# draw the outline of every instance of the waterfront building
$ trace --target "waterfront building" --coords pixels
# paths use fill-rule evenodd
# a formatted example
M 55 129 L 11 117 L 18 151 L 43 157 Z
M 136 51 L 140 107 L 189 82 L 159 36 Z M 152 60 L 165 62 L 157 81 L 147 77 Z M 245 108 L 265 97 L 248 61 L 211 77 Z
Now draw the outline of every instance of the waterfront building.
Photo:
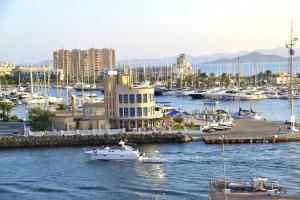
M 14 63 L 4 62 L 5 61 L 0 61 L 0 76 L 11 75 L 14 68 L 15 68 L 15 64 Z
M 55 69 L 63 69 L 65 77 L 68 77 L 68 80 L 72 82 L 81 82 L 83 78 L 84 81 L 88 81 L 99 76 L 102 69 L 106 69 L 113 70 L 116 66 L 115 50 L 106 48 L 101 49 L 89 48 L 91 49 L 83 50 L 79 49 L 67 50 L 62 49 L 53 52 L 53 65 Z
M 189 75 L 193 75 L 194 73 L 192 66 L 188 60 L 187 55 L 185 54 L 180 54 L 178 58 L 177 56 L 177 63 L 175 65 L 175 73 L 178 79 L 179 78 L 184 78 Z
M 53 128 L 57 130 L 74 130 L 78 129 L 83 130 L 100 129 L 104 129 L 108 127 L 109 123 L 109 122 L 105 114 L 105 106 L 104 102 L 98 102 L 96 103 L 84 103 L 83 106 L 83 111 L 76 111 L 75 104 L 72 105 L 72 110 L 70 111 L 57 111 L 54 116 L 50 117 L 49 120 L 52 124 Z M 73 103 L 75 103 L 75 99 Z
M 145 84 L 143 85 L 134 85 L 128 75 L 119 74 L 115 71 L 113 72 L 109 72 L 104 81 L 105 89 L 104 87 L 105 94 L 106 114 L 108 119 L 110 119 L 110 123 L 111 127 L 116 128 L 136 129 L 141 128 L 151 128 L 155 126 L 156 119 L 160 119 L 161 115 L 156 113 L 154 106 L 155 102 L 154 97 L 154 90 L 153 86 Z
M 150 78 L 155 79 L 153 80 L 158 81 L 158 79 L 165 80 L 166 82 L 174 79 L 174 67 L 172 66 L 158 66 L 152 67 L 134 66 L 136 67 L 128 66 L 124 66 L 119 68 L 125 73 L 129 75 L 134 82 L 142 82 L 146 80 L 150 81 Z
M 12 75 L 13 75 L 20 78 L 20 80 L 30 80 L 30 75 L 32 72 L 32 76 L 36 79 L 38 79 L 42 81 L 44 77 L 49 77 L 51 81 L 56 81 L 57 77 L 63 78 L 63 70 L 61 69 L 55 69 L 52 67 L 48 65 L 44 65 L 40 66 L 35 65 L 33 66 L 16 66 L 13 70 Z
M 272 77 L 271 78 L 270 83 L 274 85 L 288 85 L 290 82 L 290 78 L 291 80 L 289 73 L 277 73 Z M 293 80 L 296 81 L 296 78 Z
M 54 128 L 60 130 L 85 129 L 102 129 L 110 127 L 111 128 L 125 128 L 128 130 L 142 128 L 151 128 L 155 127 L 156 123 L 162 115 L 161 110 L 155 111 L 154 87 L 148 84 L 134 85 L 131 81 L 130 76 L 119 73 L 116 71 L 107 71 L 106 75 L 104 78 L 104 102 L 97 102 L 95 103 L 91 102 L 83 104 L 83 111 L 81 112 L 76 111 L 75 107 L 76 97 L 72 94 L 72 111 L 58 111 L 54 116 L 49 118 Z

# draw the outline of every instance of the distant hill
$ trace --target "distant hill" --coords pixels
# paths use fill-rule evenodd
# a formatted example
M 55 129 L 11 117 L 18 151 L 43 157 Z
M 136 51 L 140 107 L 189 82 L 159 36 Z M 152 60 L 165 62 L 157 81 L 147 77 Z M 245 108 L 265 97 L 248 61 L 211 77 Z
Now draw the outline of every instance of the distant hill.
M 53 60 L 51 59 L 47 60 L 43 60 L 35 64 L 38 65 L 53 65 Z
M 240 56 L 240 61 L 241 63 L 254 62 L 282 62 L 287 60 L 287 58 L 277 55 L 264 55 L 260 53 L 256 52 L 255 52 L 242 56 Z M 216 60 L 212 62 L 209 62 L 209 64 L 226 63 L 236 63 L 238 57 L 234 57 L 236 58 L 229 59 L 223 58 Z
M 118 64 L 123 65 L 127 65 L 130 63 L 131 65 L 142 66 L 146 65 L 147 66 L 165 66 L 168 64 L 170 65 L 176 63 L 176 58 L 179 54 L 178 55 L 169 57 L 161 58 L 155 58 L 151 59 L 147 58 L 138 59 L 126 60 L 120 60 L 119 59 Z M 228 59 L 236 57 L 238 55 L 245 55 L 250 53 L 246 51 L 240 51 L 242 52 L 234 53 L 217 53 L 200 56 L 195 56 L 187 55 L 189 60 L 192 65 L 195 65 L 201 63 L 212 62 L 218 59 L 223 58 L 228 58 Z

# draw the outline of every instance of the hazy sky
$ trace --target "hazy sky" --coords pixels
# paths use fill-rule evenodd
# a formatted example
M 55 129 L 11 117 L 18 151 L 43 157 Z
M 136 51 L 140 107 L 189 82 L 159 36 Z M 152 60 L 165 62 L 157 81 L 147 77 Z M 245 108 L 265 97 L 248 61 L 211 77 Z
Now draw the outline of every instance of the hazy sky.
M 300 36 L 300 0 L 0 0 L 0 60 L 20 62 L 35 62 L 45 59 L 52 58 L 52 51 L 61 48 L 70 49 L 96 47 L 94 48 L 111 47 L 117 49 L 117 59 L 148 58 L 153 58 L 177 55 L 182 52 L 192 55 L 201 55 L 219 52 L 236 52 L 242 50 L 251 50 L 263 48 L 273 48 L 282 46 L 289 37 L 290 21 L 294 21 L 295 34 Z

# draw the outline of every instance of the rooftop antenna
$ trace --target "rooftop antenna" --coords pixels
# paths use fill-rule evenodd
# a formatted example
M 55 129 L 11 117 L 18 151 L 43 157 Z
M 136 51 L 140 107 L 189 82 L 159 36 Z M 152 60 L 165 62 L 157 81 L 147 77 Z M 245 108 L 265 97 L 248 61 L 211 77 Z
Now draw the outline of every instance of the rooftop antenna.
M 291 23 L 291 35 L 290 42 L 289 40 L 287 44 L 286 42 L 286 48 L 288 48 L 289 54 L 289 73 L 290 77 L 289 88 L 290 109 L 291 124 L 290 129 L 291 132 L 298 132 L 298 131 L 295 127 L 295 117 L 294 110 L 293 93 L 293 58 L 295 54 L 294 46 L 299 38 L 293 37 L 293 20 Z

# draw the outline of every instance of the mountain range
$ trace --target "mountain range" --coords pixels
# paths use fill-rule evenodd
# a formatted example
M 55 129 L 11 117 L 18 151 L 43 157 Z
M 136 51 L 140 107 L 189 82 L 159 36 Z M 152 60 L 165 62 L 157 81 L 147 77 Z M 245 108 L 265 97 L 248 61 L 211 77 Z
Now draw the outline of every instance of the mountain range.
M 281 48 L 267 49 L 259 49 L 251 52 L 249 51 L 242 51 L 235 53 L 217 53 L 205 55 L 195 56 L 188 55 L 188 59 L 193 66 L 196 66 L 202 64 L 209 64 L 232 63 L 236 63 L 238 55 L 240 58 L 240 63 L 258 62 L 256 63 L 263 62 L 283 62 L 287 61 L 288 53 L 287 48 Z M 127 60 L 119 60 L 117 61 L 119 65 L 127 65 L 129 64 L 135 66 L 162 66 L 174 64 L 176 60 L 177 55 L 168 57 L 160 58 L 146 58 Z M 43 60 L 34 64 L 39 65 L 48 65 L 48 64 L 52 65 L 52 59 L 47 60 Z M 296 51 L 296 55 L 295 60 L 300 62 L 300 47 Z M 29 63 L 19 63 L 19 65 L 23 64 L 24 65 Z

